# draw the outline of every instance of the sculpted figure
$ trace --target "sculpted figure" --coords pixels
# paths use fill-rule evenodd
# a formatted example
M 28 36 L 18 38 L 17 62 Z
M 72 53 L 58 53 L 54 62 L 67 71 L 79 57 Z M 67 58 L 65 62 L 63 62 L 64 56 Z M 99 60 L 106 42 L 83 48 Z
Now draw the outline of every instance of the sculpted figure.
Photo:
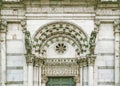
M 90 54 L 94 54 L 95 42 L 97 34 L 97 31 L 93 30 L 95 31 L 92 31 L 89 42 L 90 48 L 89 47 L 90 53 Z
M 26 30 L 25 33 L 25 41 L 26 53 L 28 54 L 32 54 L 32 43 L 30 35 L 30 32 Z

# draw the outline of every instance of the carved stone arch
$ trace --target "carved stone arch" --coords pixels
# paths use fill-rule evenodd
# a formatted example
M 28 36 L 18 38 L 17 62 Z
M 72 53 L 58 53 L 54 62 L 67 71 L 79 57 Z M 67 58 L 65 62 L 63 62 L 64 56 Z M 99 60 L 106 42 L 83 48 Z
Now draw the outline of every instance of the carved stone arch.
M 74 24 L 67 22 L 63 22 L 59 21 L 61 22 L 53 22 L 43 26 L 38 29 L 35 34 L 33 38 L 34 40 L 34 46 L 35 54 L 36 52 L 39 56 L 43 56 L 44 58 L 44 55 L 42 55 L 46 52 L 43 48 L 45 45 L 46 47 L 47 42 L 51 41 L 49 42 L 52 44 L 53 42 L 57 42 L 59 39 L 59 37 L 64 37 L 70 39 L 67 41 L 73 41 L 74 43 L 78 48 L 76 48 L 77 53 L 79 53 L 79 55 L 87 52 L 88 45 L 88 41 L 87 37 L 88 38 L 84 31 L 81 28 Z M 56 38 L 56 41 L 52 41 L 53 38 Z M 72 46 L 72 43 L 70 42 L 67 43 L 71 43 Z M 63 41 L 65 41 L 64 38 Z

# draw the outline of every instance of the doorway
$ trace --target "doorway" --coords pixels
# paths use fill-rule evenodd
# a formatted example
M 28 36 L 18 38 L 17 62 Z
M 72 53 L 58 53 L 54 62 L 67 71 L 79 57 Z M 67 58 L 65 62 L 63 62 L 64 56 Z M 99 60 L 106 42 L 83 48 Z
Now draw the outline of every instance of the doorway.
M 48 77 L 48 79 L 47 86 L 75 86 L 75 83 L 73 77 Z

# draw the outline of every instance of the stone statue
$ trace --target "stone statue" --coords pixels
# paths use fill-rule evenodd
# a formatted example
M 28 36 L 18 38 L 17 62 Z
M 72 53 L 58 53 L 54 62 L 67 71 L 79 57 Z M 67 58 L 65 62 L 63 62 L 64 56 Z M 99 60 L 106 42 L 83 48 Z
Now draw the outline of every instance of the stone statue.
M 26 53 L 28 54 L 32 54 L 32 43 L 30 35 L 30 32 L 26 30 L 25 33 L 25 41 Z
M 97 31 L 95 30 L 93 31 L 92 31 L 89 42 L 90 48 L 89 46 L 90 54 L 94 54 L 95 42 L 97 34 Z

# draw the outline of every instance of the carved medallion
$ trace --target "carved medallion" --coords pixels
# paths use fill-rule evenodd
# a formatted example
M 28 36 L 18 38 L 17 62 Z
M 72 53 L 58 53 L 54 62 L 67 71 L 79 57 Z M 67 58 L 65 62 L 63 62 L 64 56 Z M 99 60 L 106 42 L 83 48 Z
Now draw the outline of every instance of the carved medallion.
M 63 43 L 58 43 L 55 47 L 55 51 L 59 54 L 64 54 L 67 49 L 67 46 Z

